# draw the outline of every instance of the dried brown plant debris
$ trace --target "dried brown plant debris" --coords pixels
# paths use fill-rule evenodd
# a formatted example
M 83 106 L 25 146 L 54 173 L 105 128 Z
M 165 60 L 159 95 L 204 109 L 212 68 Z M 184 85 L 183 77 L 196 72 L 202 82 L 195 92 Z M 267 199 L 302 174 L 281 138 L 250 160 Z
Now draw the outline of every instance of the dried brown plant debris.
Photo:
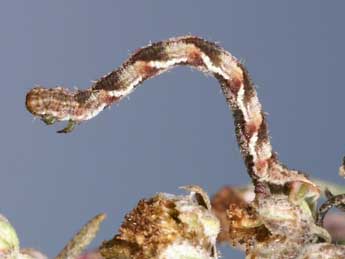
M 217 258 L 217 254 L 215 246 L 216 238 L 219 231 L 219 222 L 210 210 L 206 207 L 208 196 L 206 200 L 200 199 L 206 194 L 192 191 L 190 195 L 184 196 L 178 196 L 167 194 L 159 194 L 147 200 L 142 200 L 138 203 L 137 207 L 127 214 L 118 234 L 112 240 L 104 242 L 100 248 L 100 252 L 105 259 L 132 259 L 155 258 L 159 259 L 186 258 Z
M 253 189 L 247 188 L 223 187 L 212 199 L 213 210 L 221 222 L 222 230 L 218 238 L 219 242 L 226 242 L 233 246 L 246 251 L 247 258 L 256 259 L 266 259 L 321 258 L 345 258 L 344 247 L 339 245 L 331 244 L 331 238 L 327 231 L 317 225 L 314 216 L 303 201 L 298 199 L 298 190 L 293 198 L 281 193 L 257 195 L 254 200 L 248 199 Z

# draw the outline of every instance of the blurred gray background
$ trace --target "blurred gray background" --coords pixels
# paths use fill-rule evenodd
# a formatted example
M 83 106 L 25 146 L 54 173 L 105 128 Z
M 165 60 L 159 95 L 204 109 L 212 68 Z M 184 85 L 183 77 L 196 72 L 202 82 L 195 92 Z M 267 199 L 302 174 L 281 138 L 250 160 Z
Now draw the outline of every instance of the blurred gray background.
M 249 181 L 235 141 L 233 121 L 216 81 L 188 68 L 179 68 L 147 82 L 120 104 L 106 110 L 94 119 L 81 125 L 70 135 L 59 135 L 54 132 L 65 124 L 48 127 L 38 120 L 34 121 L 24 106 L 25 93 L 36 84 L 47 86 L 88 87 L 91 82 L 120 65 L 132 51 L 149 43 L 178 35 L 193 34 L 218 42 L 226 49 L 245 62 L 258 88 L 258 93 L 268 117 L 273 144 L 282 161 L 291 167 L 307 171 L 314 177 L 345 183 L 336 173 L 345 152 L 344 83 L 345 38 L 344 33 L 344 2 L 340 1 L 75 1 L 21 1 L 9 0 L 0 2 L 0 72 L 1 84 L 0 107 L 1 128 L 0 141 L 0 212 L 8 217 L 17 230 L 23 247 L 35 247 L 54 257 L 70 237 L 90 218 L 100 212 L 106 212 L 108 216 L 93 246 L 115 234 L 125 214 L 143 197 L 149 197 L 158 192 L 182 193 L 177 187 L 191 183 L 200 185 L 212 194 L 225 184 L 240 185 Z M 223 246 L 222 251 L 224 258 L 244 258 L 242 253 Z

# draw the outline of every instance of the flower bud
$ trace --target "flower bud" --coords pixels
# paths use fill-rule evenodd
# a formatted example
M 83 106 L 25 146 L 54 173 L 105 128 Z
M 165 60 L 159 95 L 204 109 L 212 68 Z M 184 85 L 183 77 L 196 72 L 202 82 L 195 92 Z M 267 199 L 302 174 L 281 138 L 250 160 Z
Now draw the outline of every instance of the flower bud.
M 10 223 L 5 217 L 0 214 L 0 258 L 14 258 L 16 254 L 20 253 L 19 252 L 19 240 L 18 238 L 15 230 Z

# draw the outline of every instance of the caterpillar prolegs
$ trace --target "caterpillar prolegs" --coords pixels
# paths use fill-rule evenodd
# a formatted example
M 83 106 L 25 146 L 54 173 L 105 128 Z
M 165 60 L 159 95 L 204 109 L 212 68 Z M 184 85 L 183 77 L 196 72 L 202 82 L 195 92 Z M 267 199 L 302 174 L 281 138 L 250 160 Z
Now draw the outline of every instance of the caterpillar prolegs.
M 253 84 L 245 67 L 234 57 L 216 44 L 194 36 L 184 36 L 151 44 L 134 52 L 122 66 L 98 80 L 89 88 L 85 90 L 73 91 L 61 87 L 51 88 L 36 87 L 29 91 L 26 97 L 26 107 L 33 115 L 39 117 L 47 124 L 52 124 L 56 121 L 68 121 L 68 126 L 59 132 L 67 133 L 73 129 L 74 125 L 92 118 L 99 114 L 103 109 L 119 101 L 129 94 L 143 81 L 158 75 L 176 66 L 187 65 L 214 76 L 219 82 L 227 103 L 231 108 L 234 119 L 237 140 L 249 174 L 255 183 L 263 183 L 271 185 L 281 185 L 301 183 L 307 186 L 310 194 L 314 197 L 318 196 L 320 190 L 301 173 L 288 169 L 281 164 L 272 150 L 268 133 L 267 124 Z

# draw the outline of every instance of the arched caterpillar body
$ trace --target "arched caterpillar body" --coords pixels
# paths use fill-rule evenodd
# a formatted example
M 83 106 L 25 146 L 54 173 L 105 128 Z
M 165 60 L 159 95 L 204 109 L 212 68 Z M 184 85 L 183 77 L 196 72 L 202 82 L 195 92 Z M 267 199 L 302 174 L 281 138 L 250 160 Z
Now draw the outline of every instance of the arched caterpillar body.
M 176 66 L 187 65 L 214 76 L 219 82 L 227 103 L 231 107 L 234 117 L 237 140 L 249 174 L 255 183 L 262 182 L 271 185 L 280 185 L 300 183 L 307 185 L 311 196 L 316 197 L 319 193 L 319 189 L 301 173 L 288 169 L 281 164 L 272 150 L 268 133 L 267 124 L 253 84 L 244 66 L 234 57 L 216 44 L 194 36 L 185 36 L 154 43 L 138 50 L 119 68 L 103 77 L 92 85 L 89 89 L 78 91 L 72 91 L 59 87 L 47 89 L 42 87 L 33 88 L 26 96 L 26 107 L 33 115 L 39 117 L 49 125 L 57 121 L 69 120 L 69 125 L 60 132 L 70 132 L 74 124 L 93 118 L 106 107 L 120 100 L 129 94 L 143 81 L 158 75 Z

